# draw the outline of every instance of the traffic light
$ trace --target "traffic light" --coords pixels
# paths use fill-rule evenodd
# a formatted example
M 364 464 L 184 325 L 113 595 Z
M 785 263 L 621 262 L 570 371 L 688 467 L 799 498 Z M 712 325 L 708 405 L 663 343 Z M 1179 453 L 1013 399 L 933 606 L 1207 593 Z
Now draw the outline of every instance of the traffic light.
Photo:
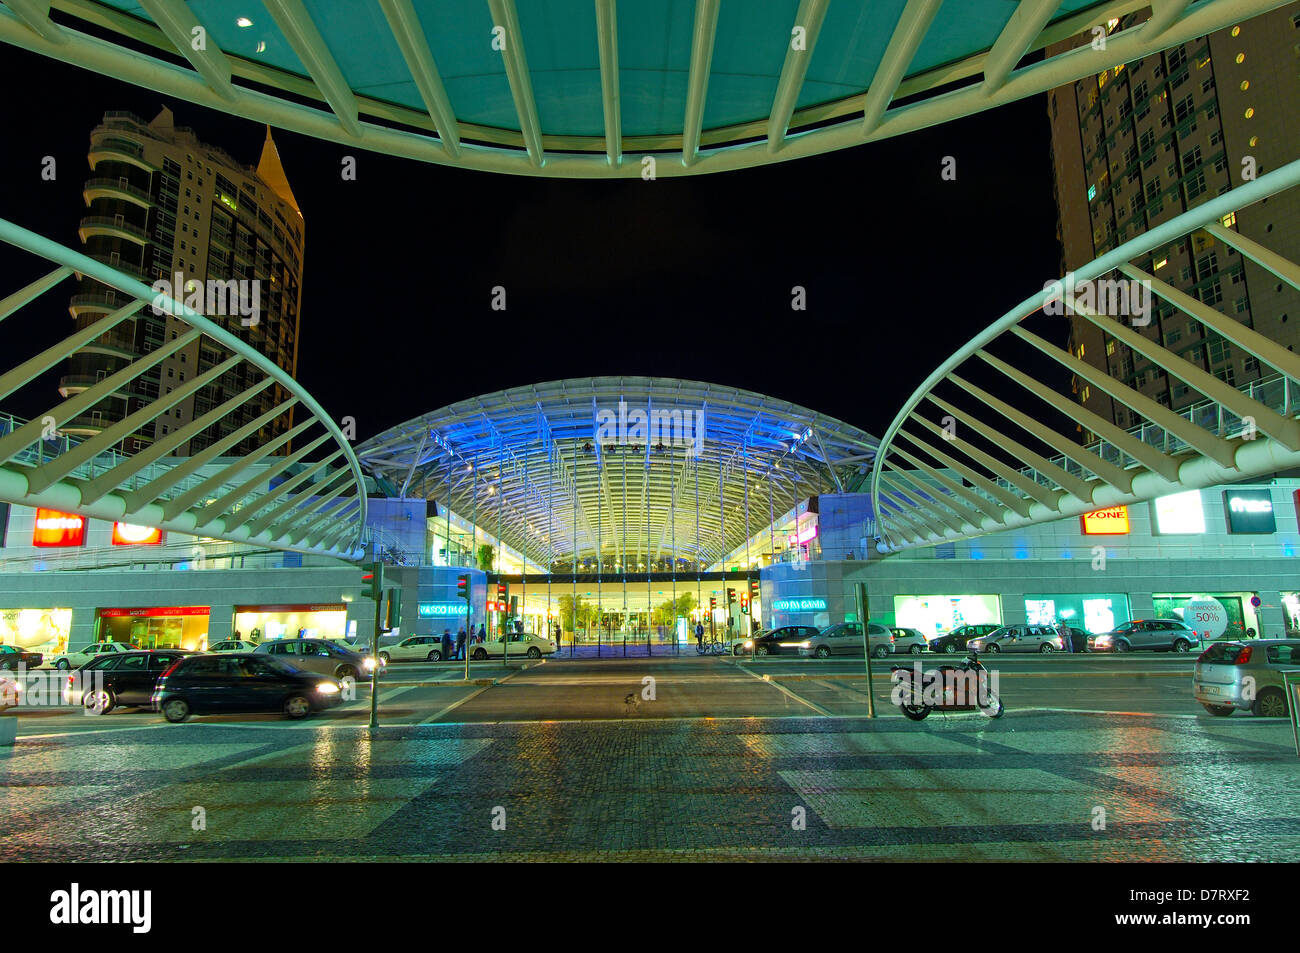
M 750 601 L 748 593 L 742 592 L 740 596 L 740 606 L 742 614 L 749 614 L 749 609 Z
M 378 601 L 382 599 L 383 589 L 383 563 L 371 563 L 363 566 L 362 582 L 366 585 L 366 589 L 363 593 L 363 597 Z
M 470 601 L 470 578 L 468 574 L 462 574 L 458 576 L 457 589 L 457 597 L 468 602 Z
M 501 602 L 505 602 L 507 598 L 507 585 L 504 583 L 497 583 L 497 601 Z
M 727 596 L 727 600 L 728 606 L 736 601 L 736 592 L 734 588 L 727 588 L 726 592 Z
M 760 598 L 760 580 L 757 578 L 750 578 L 748 582 L 749 592 L 749 600 L 752 602 Z
M 709 601 L 709 607 L 711 610 L 716 609 L 717 605 L 716 597 L 710 596 Z

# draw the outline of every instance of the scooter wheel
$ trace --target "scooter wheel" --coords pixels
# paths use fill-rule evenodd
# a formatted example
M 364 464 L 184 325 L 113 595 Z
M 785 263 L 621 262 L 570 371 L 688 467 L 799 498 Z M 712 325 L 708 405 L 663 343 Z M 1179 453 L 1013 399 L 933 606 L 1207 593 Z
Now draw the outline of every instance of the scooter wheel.
M 1004 706 L 998 697 L 993 699 L 994 704 L 984 707 L 980 709 L 981 713 L 991 718 L 1000 718 L 1004 713 Z
M 899 707 L 906 718 L 915 721 L 922 721 L 927 717 L 931 710 L 930 706 L 922 705 L 916 706 L 900 705 Z

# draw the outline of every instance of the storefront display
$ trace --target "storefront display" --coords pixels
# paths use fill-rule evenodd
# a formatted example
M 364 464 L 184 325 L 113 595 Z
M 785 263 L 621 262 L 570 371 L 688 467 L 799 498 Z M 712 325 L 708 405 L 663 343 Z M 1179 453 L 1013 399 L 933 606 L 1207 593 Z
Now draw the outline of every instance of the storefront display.
M 271 605 L 235 606 L 234 630 L 239 638 L 256 643 L 269 639 L 303 637 L 342 640 L 348 635 L 347 608 L 345 603 L 325 604 Z
M 1063 620 L 1068 626 L 1093 634 L 1113 631 L 1119 625 L 1131 619 L 1128 597 L 1122 593 L 1092 593 L 1088 594 L 1032 594 L 1025 597 L 1026 623 L 1033 625 L 1050 625 Z
M 200 651 L 207 647 L 210 606 L 173 606 L 169 607 L 107 608 L 97 610 L 98 628 L 98 640 L 121 642 L 140 649 L 176 648 Z
M 1248 603 L 1253 593 L 1239 592 L 1235 593 L 1212 593 L 1152 594 L 1155 618 L 1176 618 L 1182 620 L 1185 608 L 1195 599 L 1209 595 L 1221 605 L 1227 617 L 1227 624 L 1221 638 L 1228 640 L 1247 638 L 1247 629 L 1259 636 L 1261 628 L 1257 610 Z M 1192 625 L 1192 620 L 1183 620 Z
M 0 644 L 12 645 L 22 649 L 40 652 L 48 656 L 66 652 L 72 620 L 72 610 L 60 608 L 0 609 Z
M 962 625 L 975 624 L 1003 624 L 1000 597 L 992 594 L 967 594 L 963 595 L 911 595 L 894 597 L 895 624 L 901 627 L 915 628 L 928 638 L 945 634 Z
M 1156 532 L 1161 535 L 1193 535 L 1206 533 L 1206 525 L 1200 491 L 1194 490 L 1155 499 L 1152 503 Z

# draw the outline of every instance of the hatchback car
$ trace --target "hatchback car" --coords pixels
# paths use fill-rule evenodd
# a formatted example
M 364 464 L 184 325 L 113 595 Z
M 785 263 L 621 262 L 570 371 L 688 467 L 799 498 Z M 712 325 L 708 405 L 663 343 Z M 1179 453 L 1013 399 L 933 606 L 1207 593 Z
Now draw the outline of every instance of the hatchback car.
M 510 633 L 505 641 L 499 635 L 487 637 L 486 642 L 474 643 L 470 649 L 470 654 L 473 659 L 480 660 L 492 657 L 504 657 L 508 654 L 512 658 L 539 658 L 543 655 L 552 654 L 558 650 L 555 640 L 543 638 L 529 633 Z
M 207 652 L 217 654 L 232 653 L 250 653 L 256 650 L 258 644 L 238 639 L 231 639 L 221 641 L 209 646 Z
M 264 712 L 283 712 L 287 717 L 298 719 L 316 711 L 337 706 L 343 699 L 342 685 L 335 679 L 302 669 L 280 657 L 257 653 L 197 655 L 183 659 L 163 674 L 152 696 L 153 707 L 172 723 L 182 722 L 192 714 Z
M 1184 653 L 1202 646 L 1202 640 L 1198 634 L 1182 621 L 1175 619 L 1157 619 L 1153 620 L 1132 620 L 1119 626 L 1111 632 L 1090 636 L 1087 643 L 1089 651 L 1099 652 L 1158 651 L 1171 651 Z
M 893 636 L 892 652 L 899 653 L 920 654 L 926 650 L 928 643 L 924 636 L 919 630 L 903 627 L 894 627 L 889 630 Z
M 738 639 L 733 643 L 733 655 L 747 655 L 751 653 L 758 657 L 773 655 L 797 655 L 803 642 L 817 635 L 818 628 L 810 626 L 791 625 L 760 631 L 750 638 Z
M 958 627 L 949 632 L 929 640 L 929 651 L 947 654 L 953 654 L 965 651 L 969 640 L 990 634 L 999 628 L 1001 624 L 966 624 Z
M 116 707 L 145 707 L 150 705 L 155 687 L 163 672 L 182 659 L 195 653 L 178 649 L 144 650 L 121 653 L 105 653 L 68 675 L 62 693 L 66 705 L 82 705 L 94 714 L 106 714 Z
M 1042 625 L 1017 625 L 1004 626 L 987 635 L 968 641 L 968 648 L 979 653 L 1020 652 L 1035 652 L 1046 654 L 1064 649 L 1064 641 L 1054 627 Z
M 29 669 L 39 667 L 44 659 L 42 653 L 24 650 L 12 645 L 0 644 L 0 670 L 16 670 L 20 664 Z
M 1235 641 L 1212 642 L 1198 658 L 1194 670 L 1193 695 L 1213 716 L 1230 716 L 1235 710 L 1247 710 L 1260 717 L 1283 717 L 1290 711 L 1282 673 L 1300 671 L 1300 639 L 1256 639 L 1245 642 Z
M 278 639 L 263 642 L 252 654 L 265 655 L 290 663 L 293 667 L 307 671 L 329 675 L 337 679 L 352 678 L 371 678 L 377 666 L 373 658 L 361 655 L 345 645 L 322 639 Z M 377 664 L 380 668 L 384 664 L 382 660 Z

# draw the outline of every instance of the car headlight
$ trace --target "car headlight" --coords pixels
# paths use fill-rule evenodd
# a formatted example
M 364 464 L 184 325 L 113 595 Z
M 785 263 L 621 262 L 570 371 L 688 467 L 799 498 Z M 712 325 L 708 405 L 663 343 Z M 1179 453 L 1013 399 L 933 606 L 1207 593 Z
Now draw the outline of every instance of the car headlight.
M 339 686 L 331 682 L 319 682 L 316 687 L 316 691 L 323 694 L 334 694 L 340 691 Z
M 363 667 L 369 670 L 373 670 L 376 664 L 375 659 L 371 657 L 364 658 L 362 663 Z
M 753 640 L 747 640 L 743 643 L 745 648 L 753 648 L 754 644 Z
M 805 641 L 798 643 L 799 647 L 803 648 L 807 648 L 811 647 L 811 641 Z

